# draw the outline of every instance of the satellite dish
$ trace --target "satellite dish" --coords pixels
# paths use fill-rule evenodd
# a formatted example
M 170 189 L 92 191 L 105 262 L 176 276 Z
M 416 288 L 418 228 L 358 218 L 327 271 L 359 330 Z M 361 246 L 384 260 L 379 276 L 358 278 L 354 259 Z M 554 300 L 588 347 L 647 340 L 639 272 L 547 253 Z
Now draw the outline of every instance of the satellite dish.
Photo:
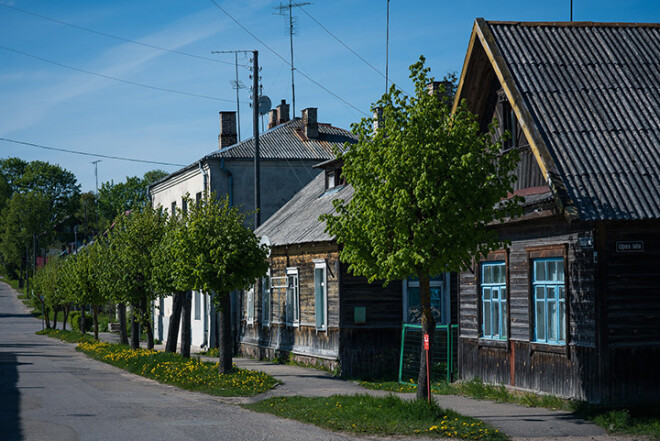
M 265 235 L 261 237 L 260 241 L 260 245 L 265 245 L 268 247 L 267 256 L 268 257 L 270 257 L 271 253 L 271 243 L 269 239 L 266 235 Z
M 258 98 L 258 106 L 259 114 L 262 115 L 266 115 L 271 109 L 272 103 L 269 97 L 264 95 L 263 95 Z

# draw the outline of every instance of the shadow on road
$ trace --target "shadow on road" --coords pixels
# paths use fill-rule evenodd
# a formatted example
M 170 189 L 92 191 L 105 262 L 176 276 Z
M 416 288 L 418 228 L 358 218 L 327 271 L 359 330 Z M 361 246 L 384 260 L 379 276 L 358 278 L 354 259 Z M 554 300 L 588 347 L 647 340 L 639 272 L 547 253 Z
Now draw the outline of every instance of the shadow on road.
M 19 363 L 15 354 L 10 352 L 0 352 L 0 395 L 2 398 L 0 401 L 0 427 L 2 427 L 3 436 L 2 439 L 8 441 L 17 441 L 22 439 L 19 410 L 20 402 L 20 395 L 17 388 L 18 376 L 18 372 L 17 367 Z

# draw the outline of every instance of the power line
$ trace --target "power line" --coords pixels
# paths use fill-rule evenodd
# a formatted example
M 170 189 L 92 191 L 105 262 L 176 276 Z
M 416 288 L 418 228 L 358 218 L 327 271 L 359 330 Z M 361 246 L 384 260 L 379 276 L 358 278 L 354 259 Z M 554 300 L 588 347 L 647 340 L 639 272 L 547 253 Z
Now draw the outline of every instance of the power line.
M 8 142 L 23 145 L 39 148 L 47 150 L 64 152 L 73 154 L 110 159 L 120 160 L 130 162 L 146 163 L 159 165 L 183 167 L 186 165 L 182 164 L 170 163 L 165 162 L 146 160 L 100 154 L 85 152 L 74 150 L 54 147 L 37 144 L 1 137 L 0 136 L 0 141 Z
M 210 0 L 213 4 L 233 21 L 253 38 L 286 64 L 290 66 L 292 64 L 281 55 L 254 34 L 214 0 Z M 352 104 L 342 98 L 300 70 L 297 70 L 299 74 L 331 95 L 356 111 L 366 116 L 369 116 L 369 114 L 361 110 Z
M 217 59 L 193 54 L 177 50 L 169 49 L 146 43 L 99 31 L 63 21 L 29 11 L 6 4 L 0 2 L 0 6 L 11 9 L 46 20 L 87 32 L 129 43 L 161 51 L 214 62 L 232 65 L 234 64 L 232 63 Z M 242 67 L 248 67 L 245 65 L 239 65 Z
M 320 22 L 302 7 L 298 8 L 309 17 L 313 21 L 327 33 L 339 43 L 363 62 L 367 65 L 373 70 L 385 79 L 389 76 L 385 74 L 363 57 L 353 49 L 346 43 L 328 29 Z M 395 87 L 405 94 L 410 95 L 406 91 L 402 89 L 397 85 L 393 83 Z
M 0 44 L 0 49 L 12 52 L 44 62 L 75 71 L 123 83 L 150 89 L 182 95 L 200 98 L 217 101 L 230 102 L 234 103 L 232 100 L 214 97 L 206 95 L 197 94 L 164 88 L 122 79 L 74 67 L 24 52 L 1 45 Z

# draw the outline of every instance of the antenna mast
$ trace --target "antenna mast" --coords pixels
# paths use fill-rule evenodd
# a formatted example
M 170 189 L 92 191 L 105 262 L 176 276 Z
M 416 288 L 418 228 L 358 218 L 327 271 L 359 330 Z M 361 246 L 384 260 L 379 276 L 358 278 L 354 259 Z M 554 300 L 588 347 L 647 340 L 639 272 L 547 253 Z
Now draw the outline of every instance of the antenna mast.
M 95 167 L 95 172 L 96 190 L 96 194 L 98 194 L 98 163 L 102 161 L 103 160 L 96 160 L 91 162 Z
M 290 56 L 291 74 L 292 96 L 292 116 L 294 119 L 296 114 L 295 107 L 295 98 L 294 59 L 293 36 L 296 32 L 295 25 L 295 18 L 292 13 L 293 7 L 299 7 L 312 4 L 308 2 L 293 3 L 292 0 L 289 0 L 287 4 L 280 3 L 279 7 L 274 7 L 279 11 L 277 14 L 285 17 L 287 14 L 286 10 L 288 9 L 288 15 L 289 21 L 287 31 L 290 37 Z

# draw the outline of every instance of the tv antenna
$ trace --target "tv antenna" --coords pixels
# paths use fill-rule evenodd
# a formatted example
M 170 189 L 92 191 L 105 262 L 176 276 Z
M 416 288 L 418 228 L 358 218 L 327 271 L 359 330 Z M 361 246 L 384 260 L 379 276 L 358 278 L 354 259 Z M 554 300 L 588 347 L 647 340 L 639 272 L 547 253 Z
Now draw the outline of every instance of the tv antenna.
M 240 107 L 239 94 L 240 90 L 246 88 L 245 84 L 239 80 L 238 73 L 238 54 L 241 53 L 245 55 L 246 51 L 238 50 L 228 50 L 226 51 L 212 51 L 212 53 L 233 53 L 235 56 L 235 80 L 231 80 L 230 83 L 231 87 L 236 90 L 237 119 L 237 127 L 238 141 L 241 142 L 240 123 Z M 240 66 L 244 67 L 243 65 Z
M 101 159 L 90 162 L 95 165 L 95 174 L 96 190 L 96 194 L 98 194 L 98 163 L 102 161 Z
M 294 119 L 296 114 L 295 109 L 295 99 L 294 58 L 293 39 L 293 35 L 297 33 L 296 20 L 292 13 L 292 9 L 295 7 L 300 7 L 312 4 L 308 2 L 303 2 L 293 3 L 292 0 L 288 0 L 288 4 L 281 2 L 279 6 L 274 8 L 279 11 L 277 14 L 285 17 L 288 15 L 288 23 L 287 32 L 290 37 L 290 56 L 291 74 L 292 96 L 292 115 Z

